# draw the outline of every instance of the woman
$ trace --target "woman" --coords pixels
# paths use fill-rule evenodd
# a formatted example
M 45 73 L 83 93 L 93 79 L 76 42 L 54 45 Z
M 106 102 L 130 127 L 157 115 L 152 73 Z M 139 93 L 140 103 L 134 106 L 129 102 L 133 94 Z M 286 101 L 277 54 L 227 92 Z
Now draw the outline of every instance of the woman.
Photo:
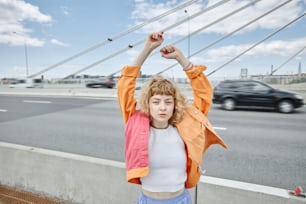
M 180 50 L 171 45 L 165 46 L 160 51 L 163 58 L 170 59 L 175 59 L 182 67 L 189 79 L 194 93 L 194 100 L 192 104 L 188 106 L 187 101 L 176 86 L 170 80 L 160 77 L 156 77 L 149 81 L 142 89 L 139 100 L 140 110 L 136 109 L 137 102 L 134 98 L 136 79 L 140 72 L 141 67 L 151 52 L 163 43 L 163 32 L 157 32 L 149 35 L 143 49 L 130 65 L 123 68 L 118 84 L 118 99 L 121 112 L 126 125 L 125 134 L 126 138 L 125 143 L 126 164 L 127 172 L 127 180 L 132 183 L 141 184 L 142 192 L 138 200 L 139 204 L 159 203 L 162 204 L 170 203 L 191 204 L 190 193 L 185 189 L 194 187 L 198 183 L 201 173 L 202 157 L 204 153 L 211 144 L 219 144 L 226 148 L 226 146 L 222 140 L 215 132 L 206 117 L 211 105 L 212 95 L 212 88 L 209 82 L 202 72 L 207 68 L 204 66 L 195 66 L 184 56 Z

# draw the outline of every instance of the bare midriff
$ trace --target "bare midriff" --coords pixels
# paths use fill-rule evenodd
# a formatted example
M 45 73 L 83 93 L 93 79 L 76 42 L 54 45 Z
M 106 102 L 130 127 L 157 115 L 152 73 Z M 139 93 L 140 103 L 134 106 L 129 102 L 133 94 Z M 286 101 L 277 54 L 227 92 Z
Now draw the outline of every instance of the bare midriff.
M 178 190 L 180 191 L 172 192 L 154 192 L 148 191 L 144 189 L 142 189 L 143 194 L 149 197 L 159 199 L 163 199 L 172 198 L 177 196 L 183 193 L 184 191 L 184 189 Z

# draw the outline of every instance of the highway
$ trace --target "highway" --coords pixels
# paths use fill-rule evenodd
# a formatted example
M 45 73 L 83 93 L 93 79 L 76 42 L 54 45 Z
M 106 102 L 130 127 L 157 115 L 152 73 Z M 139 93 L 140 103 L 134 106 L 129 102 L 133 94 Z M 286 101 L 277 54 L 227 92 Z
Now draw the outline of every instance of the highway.
M 306 107 L 298 109 L 293 114 L 283 114 L 269 111 L 252 111 L 248 110 L 228 111 L 221 110 L 218 106 L 213 106 L 209 114 L 209 118 L 217 131 L 227 144 L 229 148 L 225 150 L 219 146 L 212 146 L 205 155 L 203 167 L 206 171 L 205 175 L 223 178 L 271 186 L 287 189 L 292 189 L 299 185 L 306 187 L 306 111 Z M 0 141 L 25 145 L 67 152 L 120 161 L 124 161 L 124 126 L 121 118 L 116 99 L 64 97 L 0 95 Z

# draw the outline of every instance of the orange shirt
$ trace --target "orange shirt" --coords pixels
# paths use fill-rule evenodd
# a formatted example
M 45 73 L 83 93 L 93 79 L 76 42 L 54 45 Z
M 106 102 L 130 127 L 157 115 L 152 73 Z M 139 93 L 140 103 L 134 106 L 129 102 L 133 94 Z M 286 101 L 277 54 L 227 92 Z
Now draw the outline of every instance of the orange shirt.
M 193 69 L 186 71 L 188 77 L 193 90 L 194 98 L 193 104 L 186 108 L 185 114 L 180 122 L 175 125 L 186 146 L 187 158 L 187 179 L 185 183 L 185 187 L 188 188 L 194 187 L 198 182 L 201 174 L 202 158 L 206 150 L 213 144 L 219 144 L 226 148 L 226 145 L 213 129 L 206 116 L 210 108 L 213 94 L 211 84 L 203 73 L 206 68 L 205 66 L 194 66 Z M 150 125 L 148 117 L 136 110 L 137 101 L 134 97 L 136 83 L 136 79 L 140 71 L 140 67 L 134 66 L 126 66 L 123 69 L 117 85 L 119 104 L 123 119 L 126 124 L 126 130 L 125 134 L 126 138 L 126 148 L 125 152 L 126 156 L 127 176 L 127 180 L 130 182 L 140 184 L 140 177 L 146 176 L 149 172 L 147 138 L 150 136 L 148 130 Z M 139 152 L 134 150 L 138 148 Z

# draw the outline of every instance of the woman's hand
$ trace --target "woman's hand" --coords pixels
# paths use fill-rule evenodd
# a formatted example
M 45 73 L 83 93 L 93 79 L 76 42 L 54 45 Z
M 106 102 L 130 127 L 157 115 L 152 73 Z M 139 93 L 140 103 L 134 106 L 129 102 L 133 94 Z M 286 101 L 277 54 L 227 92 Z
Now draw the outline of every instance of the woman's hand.
M 183 54 L 180 49 L 177 48 L 171 45 L 167 45 L 160 50 L 162 57 L 169 59 L 175 59 L 180 63 L 184 70 L 187 66 L 188 66 L 190 62 Z
M 131 64 L 132 65 L 141 67 L 151 52 L 156 48 L 162 44 L 164 40 L 163 37 L 163 32 L 154 32 L 147 37 L 146 42 L 146 43 L 143 49 L 133 61 Z M 160 51 L 163 57 L 169 59 L 176 59 L 180 64 L 183 68 L 185 70 L 190 64 L 189 60 L 184 56 L 180 49 L 177 48 L 171 45 L 166 45 L 168 46 L 163 47 Z
M 155 32 L 151 34 L 147 37 L 146 44 L 146 45 L 151 51 L 153 50 L 162 44 L 163 40 L 164 40 L 163 37 L 163 32 Z
M 163 57 L 169 59 L 176 59 L 181 58 L 183 54 L 182 54 L 180 50 L 175 47 L 171 45 L 166 45 L 168 46 L 163 47 L 160 51 Z
M 137 66 L 141 67 L 151 52 L 160 45 L 161 45 L 164 39 L 163 38 L 163 32 L 154 32 L 147 37 L 145 45 L 141 52 L 138 55 L 132 62 L 131 65 L 133 66 Z

